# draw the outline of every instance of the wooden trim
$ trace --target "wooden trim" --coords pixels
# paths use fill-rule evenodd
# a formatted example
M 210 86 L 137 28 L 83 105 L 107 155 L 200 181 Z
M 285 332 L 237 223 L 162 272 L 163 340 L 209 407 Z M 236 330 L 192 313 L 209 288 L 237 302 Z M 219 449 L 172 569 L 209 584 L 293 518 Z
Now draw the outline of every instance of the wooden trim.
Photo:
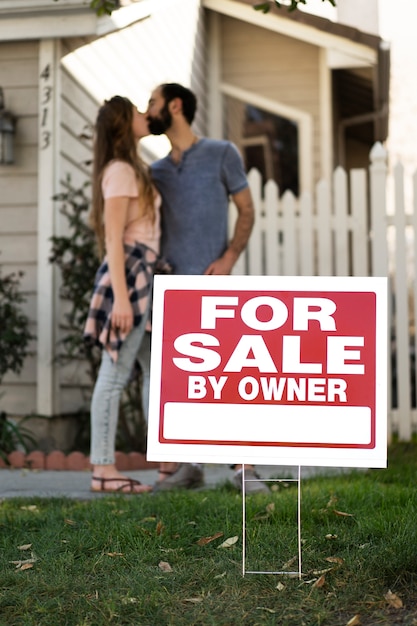
M 39 110 L 38 119 L 39 129 L 38 152 L 38 271 L 37 281 L 38 285 L 37 295 L 38 299 L 37 312 L 38 328 L 37 337 L 38 341 L 37 362 L 37 414 L 51 416 L 55 413 L 56 386 L 54 361 L 56 336 L 55 329 L 55 294 L 54 267 L 49 261 L 51 243 L 50 238 L 55 233 L 54 204 L 53 196 L 57 188 L 58 138 L 57 125 L 59 106 L 58 78 L 60 54 L 60 43 L 53 39 L 40 41 L 39 56 Z
M 333 143 L 332 122 L 333 118 L 332 105 L 332 96 L 331 71 L 327 64 L 326 51 L 320 48 L 319 55 L 319 99 L 320 121 L 320 166 L 321 170 L 320 177 L 329 180 L 332 174 L 333 166 Z
M 29 15 L 21 11 L 17 13 L 10 12 L 0 20 L 0 41 L 7 41 L 46 39 L 51 37 L 51 32 L 55 38 L 92 36 L 102 36 L 126 27 L 151 15 L 152 0 L 142 0 L 141 2 L 114 11 L 111 16 L 97 17 L 94 11 L 86 8 L 71 12 L 61 13 L 52 10 L 48 13 L 44 11 L 34 15 L 33 12 Z M 52 8 L 54 7 L 53 1 L 49 0 Z
M 209 136 L 216 139 L 223 138 L 222 117 L 223 119 L 222 108 L 222 98 L 219 89 L 221 78 L 221 20 L 219 15 L 215 13 L 209 13 L 208 18 L 209 25 L 208 32 L 208 123 Z

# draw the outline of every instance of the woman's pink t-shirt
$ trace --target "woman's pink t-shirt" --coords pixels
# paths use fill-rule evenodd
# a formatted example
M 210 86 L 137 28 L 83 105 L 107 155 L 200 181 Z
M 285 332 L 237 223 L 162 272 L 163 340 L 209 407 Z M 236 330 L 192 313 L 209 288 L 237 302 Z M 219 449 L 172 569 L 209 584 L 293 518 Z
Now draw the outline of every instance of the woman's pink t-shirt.
M 129 163 L 119 160 L 113 160 L 105 168 L 102 181 L 102 191 L 104 200 L 113 197 L 129 197 L 128 212 L 128 222 L 125 228 L 124 235 L 124 240 L 128 243 L 132 244 L 135 242 L 143 243 L 152 249 L 158 254 L 160 250 L 160 211 L 161 199 L 158 193 L 156 194 L 154 206 L 155 212 L 155 220 L 153 223 L 147 214 L 139 218 L 131 218 L 131 216 L 139 214 L 139 190 L 138 183 L 134 169 Z

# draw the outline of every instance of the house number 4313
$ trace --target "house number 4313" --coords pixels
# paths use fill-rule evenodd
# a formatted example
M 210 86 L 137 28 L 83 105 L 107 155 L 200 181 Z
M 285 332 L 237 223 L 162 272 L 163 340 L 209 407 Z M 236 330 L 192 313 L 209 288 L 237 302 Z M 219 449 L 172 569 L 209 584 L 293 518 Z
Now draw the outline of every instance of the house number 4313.
M 47 149 L 51 144 L 52 133 L 50 126 L 50 120 L 51 114 L 50 110 L 53 92 L 52 79 L 50 64 L 47 64 L 43 69 L 40 75 L 41 80 L 40 91 L 41 89 L 40 98 L 40 149 L 43 150 Z

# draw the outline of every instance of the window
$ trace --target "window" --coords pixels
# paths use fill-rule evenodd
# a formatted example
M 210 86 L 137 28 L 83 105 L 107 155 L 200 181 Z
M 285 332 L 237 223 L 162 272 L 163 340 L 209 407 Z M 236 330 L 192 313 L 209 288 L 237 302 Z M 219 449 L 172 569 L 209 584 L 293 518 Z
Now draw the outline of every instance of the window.
M 298 142 L 298 126 L 293 121 L 230 97 L 226 97 L 226 136 L 238 146 L 244 159 L 247 171 L 254 167 L 262 174 L 263 184 L 271 178 L 278 184 L 280 194 L 290 189 L 297 196 L 299 192 Z

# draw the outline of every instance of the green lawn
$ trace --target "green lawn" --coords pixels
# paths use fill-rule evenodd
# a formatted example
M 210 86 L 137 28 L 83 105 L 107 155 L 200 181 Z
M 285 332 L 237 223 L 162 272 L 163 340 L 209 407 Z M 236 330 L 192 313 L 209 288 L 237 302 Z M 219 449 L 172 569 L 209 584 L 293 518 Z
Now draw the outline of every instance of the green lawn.
M 114 496 L 79 502 L 60 499 L 10 499 L 0 503 L 0 626 L 103 626 L 228 625 L 337 626 L 342 625 L 417 624 L 417 445 L 395 445 L 389 450 L 389 469 L 351 472 L 337 477 L 308 479 L 302 482 L 301 532 L 303 577 L 249 574 L 242 578 L 242 499 L 230 487 L 192 492 L 149 494 L 140 497 Z M 297 488 L 295 483 L 272 492 L 270 496 L 259 495 L 247 498 L 247 570 L 297 570 Z M 229 547 L 219 547 L 226 539 L 239 538 Z

